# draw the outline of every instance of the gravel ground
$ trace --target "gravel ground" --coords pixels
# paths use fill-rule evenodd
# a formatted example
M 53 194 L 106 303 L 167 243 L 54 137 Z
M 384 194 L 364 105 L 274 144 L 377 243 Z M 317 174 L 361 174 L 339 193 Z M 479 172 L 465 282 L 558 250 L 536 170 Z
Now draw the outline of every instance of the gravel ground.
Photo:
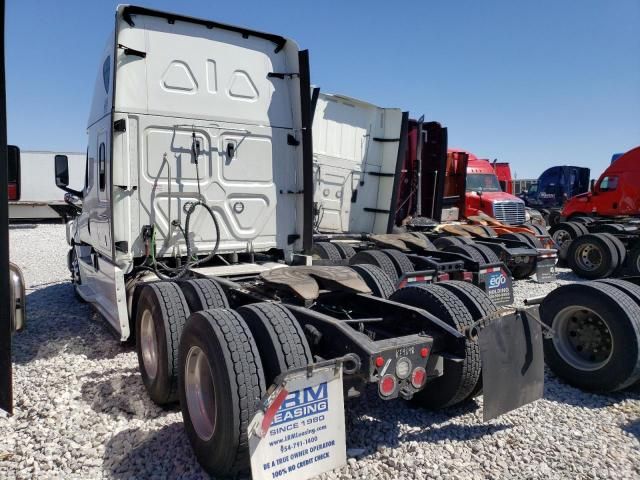
M 139 375 L 136 354 L 132 348 L 118 343 L 100 316 L 76 299 L 69 283 L 65 262 L 67 248 L 62 225 L 47 224 L 11 227 L 11 259 L 23 268 L 28 288 L 28 330 L 14 337 L 15 415 L 10 418 L 0 416 L 0 478 L 206 478 L 190 449 L 177 407 L 162 410 L 147 398 Z M 446 478 L 640 478 L 640 389 L 609 395 L 592 395 L 569 387 L 547 372 L 544 399 L 487 423 L 482 422 L 482 400 L 438 414 L 414 409 L 404 402 L 384 403 L 373 394 L 348 403 L 348 466 L 322 477 L 328 479 L 374 478 L 379 479 Z M 558 283 L 541 285 L 531 281 L 516 282 L 516 300 L 545 294 L 557 285 L 577 280 L 569 271 L 561 270 Z

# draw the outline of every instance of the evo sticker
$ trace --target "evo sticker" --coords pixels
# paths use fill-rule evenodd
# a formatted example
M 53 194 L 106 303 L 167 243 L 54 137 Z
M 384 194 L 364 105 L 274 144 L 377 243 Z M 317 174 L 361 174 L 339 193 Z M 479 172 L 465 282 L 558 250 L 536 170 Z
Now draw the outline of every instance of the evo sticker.
M 286 374 L 262 405 L 263 409 L 254 416 L 248 428 L 252 476 L 254 480 L 290 479 L 305 480 L 331 470 L 341 467 L 346 464 L 346 446 L 342 370 L 333 366 L 316 368 L 310 376 L 306 370 Z

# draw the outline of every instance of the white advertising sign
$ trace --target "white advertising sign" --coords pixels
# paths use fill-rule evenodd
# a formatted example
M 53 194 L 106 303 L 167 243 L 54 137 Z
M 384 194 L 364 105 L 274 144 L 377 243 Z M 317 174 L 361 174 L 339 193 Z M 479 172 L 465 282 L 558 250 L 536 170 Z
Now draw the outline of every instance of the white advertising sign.
M 332 366 L 315 369 L 310 377 L 306 371 L 288 374 L 268 399 L 265 410 L 257 413 L 248 428 L 251 459 L 252 476 L 254 480 L 292 479 L 301 480 L 307 479 L 342 466 L 346 463 L 346 450 L 342 369 Z

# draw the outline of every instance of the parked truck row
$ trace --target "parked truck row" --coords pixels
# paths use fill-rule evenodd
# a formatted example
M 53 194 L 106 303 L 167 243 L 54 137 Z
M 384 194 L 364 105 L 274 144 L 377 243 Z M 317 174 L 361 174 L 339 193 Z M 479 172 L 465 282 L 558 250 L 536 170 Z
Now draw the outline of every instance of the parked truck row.
M 321 94 L 310 86 L 309 55 L 292 40 L 275 34 L 125 4 L 117 8 L 115 27 L 102 53 L 87 127 L 88 145 L 84 185 L 72 186 L 75 167 L 66 154 L 54 156 L 55 184 L 63 190 L 72 219 L 67 223 L 68 263 L 75 292 L 101 313 L 121 341 L 135 343 L 142 380 L 151 399 L 162 406 L 179 401 L 187 436 L 201 465 L 215 476 L 234 476 L 251 469 L 257 479 L 275 458 L 261 454 L 277 431 L 299 433 L 314 421 L 332 423 L 344 435 L 344 416 L 327 407 L 334 376 L 347 397 L 357 397 L 370 387 L 384 400 L 410 401 L 423 408 L 445 408 L 482 395 L 485 418 L 491 418 L 540 398 L 543 392 L 543 349 L 555 371 L 585 388 L 604 391 L 624 388 L 640 379 L 637 324 L 640 320 L 640 296 L 631 282 L 595 283 L 534 301 L 526 308 L 499 307 L 512 303 L 512 277 L 523 278 L 536 271 L 542 282 L 552 277 L 557 252 L 546 230 L 527 221 L 522 200 L 494 191 L 495 183 L 482 160 L 471 159 L 468 152 L 448 149 L 446 129 L 436 122 L 410 119 L 407 112 L 379 107 L 347 97 Z M 296 462 L 296 478 L 308 478 L 323 455 Z M 594 381 L 594 373 L 608 377 L 605 383 Z
M 248 427 L 270 385 L 289 370 L 308 368 L 330 361 L 343 368 L 346 395 L 358 395 L 367 384 L 375 384 L 381 399 L 409 399 L 431 408 L 457 404 L 481 392 L 481 371 L 498 372 L 491 358 L 482 360 L 475 334 L 491 343 L 503 323 L 514 329 L 540 329 L 527 310 L 498 312 L 486 292 L 463 280 L 394 285 L 392 272 L 354 261 L 352 266 L 314 262 L 314 193 L 325 189 L 314 185 L 311 96 L 308 56 L 293 41 L 280 36 L 132 6 L 118 8 L 116 28 L 104 51 L 88 126 L 88 176 L 82 192 L 69 188 L 70 167 L 66 156 L 56 156 L 56 184 L 81 200 L 75 219 L 68 224 L 69 264 L 77 294 L 101 312 L 123 341 L 135 340 L 143 381 L 152 399 L 161 405 L 180 399 L 187 435 L 202 466 L 215 475 L 231 475 L 248 468 Z M 517 365 L 511 381 L 484 391 L 488 411 L 501 413 L 541 395 L 541 356 L 522 374 L 518 355 L 506 355 L 495 354 L 504 363 Z M 384 164 L 386 147 L 398 143 L 384 130 L 369 139 L 382 153 L 372 171 L 384 174 L 397 163 Z M 385 223 L 376 207 L 386 193 L 380 188 L 376 194 L 360 190 L 359 201 L 373 200 L 367 221 Z M 357 187 L 375 177 L 368 169 L 349 179 Z

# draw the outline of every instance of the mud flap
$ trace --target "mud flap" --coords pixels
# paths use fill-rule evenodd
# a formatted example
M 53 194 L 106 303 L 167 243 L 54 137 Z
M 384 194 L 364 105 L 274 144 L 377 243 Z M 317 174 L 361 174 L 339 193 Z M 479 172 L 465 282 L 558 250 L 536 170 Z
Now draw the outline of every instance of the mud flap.
M 305 480 L 346 465 L 346 434 L 342 368 L 345 358 L 333 360 L 289 371 L 279 376 L 267 395 L 262 399 L 260 409 L 249 423 L 248 432 L 252 476 L 253 480 Z
M 539 321 L 532 317 L 538 313 L 534 307 L 509 313 L 493 320 L 480 330 L 478 337 L 481 352 L 484 406 L 483 416 L 484 422 L 539 399 L 543 396 L 544 376 L 544 365 L 542 341 L 543 337 Z
M 556 280 L 556 276 L 555 265 L 557 261 L 557 257 L 552 257 L 550 258 L 544 258 L 542 259 L 538 258 L 535 275 L 536 275 L 536 281 L 540 283 L 545 283 L 552 282 Z
M 513 303 L 514 297 L 513 298 L 512 276 L 502 267 L 482 268 L 478 273 L 479 280 L 478 283 L 485 291 L 494 303 L 499 306 L 509 305 Z

